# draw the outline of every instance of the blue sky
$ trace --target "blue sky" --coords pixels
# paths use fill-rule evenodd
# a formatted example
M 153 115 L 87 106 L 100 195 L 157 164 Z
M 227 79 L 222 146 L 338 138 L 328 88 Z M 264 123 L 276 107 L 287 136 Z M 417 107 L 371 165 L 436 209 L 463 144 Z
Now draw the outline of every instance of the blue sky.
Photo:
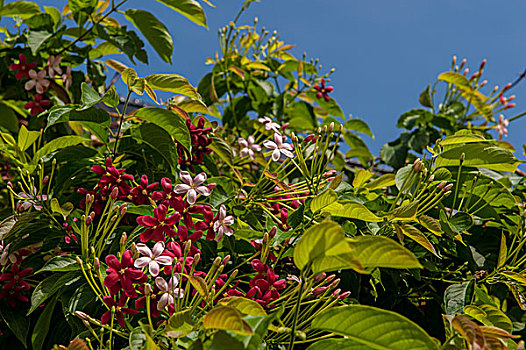
M 376 155 L 385 142 L 395 139 L 399 132 L 395 125 L 400 114 L 418 105 L 418 95 L 440 72 L 449 70 L 452 55 L 467 59 L 472 71 L 476 70 L 482 58 L 488 60 L 484 76 L 489 82 L 489 90 L 495 85 L 504 86 L 526 68 L 526 2 L 519 0 L 496 1 L 492 0 L 375 0 L 364 1 L 349 0 L 264 0 L 253 4 L 241 19 L 240 23 L 252 23 L 254 17 L 259 17 L 259 24 L 270 30 L 277 30 L 285 42 L 297 45 L 293 51 L 298 57 L 305 50 L 309 57 L 318 57 L 325 68 L 336 68 L 331 83 L 335 88 L 333 95 L 340 103 L 345 113 L 360 117 L 369 123 L 376 136 L 376 140 L 365 140 Z M 209 30 L 197 26 L 155 1 L 129 0 L 125 8 L 142 8 L 152 12 L 167 25 L 173 36 L 175 45 L 173 67 L 151 54 L 150 66 L 139 64 L 136 68 L 140 75 L 156 72 L 171 72 L 185 75 L 195 86 L 210 67 L 204 64 L 206 57 L 213 56 L 217 48 L 217 30 L 231 20 L 242 4 L 241 0 L 215 0 L 215 9 L 204 5 L 208 18 Z M 523 160 L 522 145 L 526 140 L 523 136 L 526 126 L 526 118 L 511 123 L 509 140 L 519 151 L 515 154 Z M 517 95 L 517 107 L 510 110 L 509 117 L 526 108 L 526 80 L 512 91 Z M 63 6 L 64 0 L 37 1 L 43 5 Z

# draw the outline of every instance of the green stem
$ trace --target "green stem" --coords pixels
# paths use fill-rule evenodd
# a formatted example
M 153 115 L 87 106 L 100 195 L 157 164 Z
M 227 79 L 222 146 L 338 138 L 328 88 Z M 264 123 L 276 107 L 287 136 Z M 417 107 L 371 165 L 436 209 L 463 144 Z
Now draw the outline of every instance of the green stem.
M 118 143 L 123 122 L 123 121 L 132 91 L 129 87 L 128 92 L 123 109 L 120 118 L 118 130 L 116 135 L 115 144 L 113 152 L 113 157 L 115 160 L 117 149 Z

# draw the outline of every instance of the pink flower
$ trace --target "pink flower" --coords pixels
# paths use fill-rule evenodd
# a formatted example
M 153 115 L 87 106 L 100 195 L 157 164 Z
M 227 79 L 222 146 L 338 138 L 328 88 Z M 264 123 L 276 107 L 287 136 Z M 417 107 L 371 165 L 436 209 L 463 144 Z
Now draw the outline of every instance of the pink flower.
M 185 171 L 180 172 L 180 177 L 184 184 L 179 184 L 175 186 L 174 191 L 176 194 L 181 195 L 187 194 L 187 200 L 190 205 L 195 204 L 197 198 L 197 194 L 200 194 L 204 196 L 209 196 L 211 193 L 211 189 L 215 188 L 215 184 L 210 184 L 206 186 L 200 186 L 207 180 L 207 175 L 203 172 L 197 175 L 192 179 L 191 175 Z
M 155 280 L 155 284 L 162 294 L 158 302 L 157 307 L 158 311 L 162 311 L 167 306 L 174 303 L 174 295 L 181 299 L 184 295 L 184 289 L 177 288 L 179 281 L 178 275 L 174 275 L 174 276 L 170 278 L 169 282 L 167 282 L 161 277 L 157 277 Z
M 34 100 L 29 102 L 25 104 L 24 108 L 30 110 L 30 115 L 35 116 L 43 112 L 44 112 L 44 108 L 41 106 L 46 106 L 51 104 L 51 100 L 42 100 L 42 95 L 38 94 L 34 95 Z
M 30 78 L 28 74 L 30 69 L 36 68 L 37 64 L 36 62 L 32 62 L 28 64 L 26 61 L 26 57 L 24 54 L 20 54 L 19 57 L 19 62 L 18 64 L 12 63 L 14 64 L 9 65 L 9 69 L 17 71 L 16 75 L 15 76 L 17 80 L 21 80 L 23 77 L 28 78 Z
M 234 220 L 233 216 L 226 216 L 226 209 L 224 205 L 221 205 L 218 216 L 216 220 L 213 225 L 214 232 L 217 232 L 216 240 L 219 242 L 222 238 L 225 233 L 229 237 L 233 234 L 233 230 L 229 226 L 233 224 Z
M 272 157 L 273 161 L 278 161 L 283 154 L 286 157 L 293 158 L 294 156 L 292 152 L 294 147 L 290 144 L 283 142 L 283 137 L 278 133 L 274 133 L 274 142 L 269 140 L 265 141 L 263 144 L 265 147 L 273 150 Z
M 62 70 L 58 65 L 60 64 L 61 58 L 60 56 L 56 57 L 52 55 L 48 57 L 48 73 L 51 78 L 55 78 L 55 72 L 59 74 L 62 74 Z
M 50 81 L 46 79 L 46 72 L 44 69 L 37 73 L 35 70 L 31 69 L 28 74 L 29 74 L 29 79 L 31 79 L 27 81 L 25 85 L 25 89 L 28 91 L 36 87 L 36 93 L 41 94 L 45 92 L 47 87 L 50 85 Z
M 331 101 L 330 100 L 329 93 L 333 92 L 334 89 L 333 86 L 325 86 L 325 80 L 321 78 L 321 84 L 319 85 L 314 85 L 313 88 L 317 91 L 316 96 L 317 99 L 321 99 L 323 96 L 323 99 L 327 102 Z
M 242 148 L 240 152 L 240 156 L 243 158 L 249 156 L 253 161 L 255 158 L 255 153 L 253 152 L 260 152 L 261 150 L 261 146 L 257 144 L 255 144 L 255 140 L 253 135 L 250 135 L 246 141 L 244 138 L 239 138 L 238 141 L 239 144 Z
M 499 140 L 501 140 L 503 136 L 503 135 L 507 137 L 508 135 L 508 131 L 507 127 L 509 124 L 509 120 L 505 119 L 503 115 L 501 115 L 503 114 L 499 115 L 499 121 L 495 128 L 499 135 Z
M 152 250 L 144 244 L 141 243 L 137 244 L 137 249 L 143 257 L 139 257 L 134 263 L 134 267 L 141 268 L 148 266 L 150 274 L 155 278 L 159 273 L 160 269 L 160 265 L 167 265 L 171 264 L 173 260 L 170 256 L 162 255 L 164 251 L 164 242 L 158 242 L 154 245 Z
M 70 90 L 69 89 L 72 83 L 71 66 L 72 65 L 68 65 L 66 71 L 66 73 L 62 75 L 62 79 L 63 83 L 65 86 L 66 90 Z
M 263 124 L 264 124 L 266 130 L 271 130 L 277 133 L 279 133 L 280 128 L 281 128 L 279 124 L 274 122 L 273 122 L 271 118 L 264 116 L 266 117 L 262 117 L 258 118 L 258 121 Z

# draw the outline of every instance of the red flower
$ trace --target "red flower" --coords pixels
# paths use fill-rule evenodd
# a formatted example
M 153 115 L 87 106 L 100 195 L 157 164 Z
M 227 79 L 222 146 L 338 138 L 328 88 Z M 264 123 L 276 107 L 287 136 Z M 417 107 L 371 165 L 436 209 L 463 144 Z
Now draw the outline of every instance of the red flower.
M 34 100 L 27 103 L 24 106 L 25 109 L 30 109 L 30 113 L 32 116 L 36 116 L 44 111 L 44 108 L 41 106 L 46 106 L 51 104 L 51 100 L 42 100 L 42 96 L 41 94 L 37 94 L 34 96 Z
M 15 76 L 17 80 L 21 80 L 23 77 L 28 78 L 29 78 L 29 70 L 35 68 L 36 68 L 37 64 L 36 62 L 32 62 L 28 64 L 27 64 L 26 60 L 26 56 L 24 54 L 20 54 L 19 57 L 19 63 L 17 64 L 13 63 L 9 65 L 9 69 L 16 71 L 18 71 Z
M 181 213 L 184 209 L 184 204 L 181 197 L 174 192 L 173 187 L 171 180 L 167 178 L 163 178 L 161 181 L 161 186 L 163 191 L 155 191 L 152 195 L 152 199 L 156 201 L 158 200 L 162 200 L 161 204 L 163 204 L 168 207 L 171 207 L 177 211 Z
M 20 270 L 20 264 L 14 264 L 11 268 L 11 272 L 5 272 L 0 275 L 0 281 L 9 281 L 2 287 L 4 290 L 11 289 L 17 284 L 22 287 L 26 290 L 30 290 L 30 285 L 25 281 L 21 278 L 28 276 L 33 272 L 33 268 L 27 268 L 23 270 Z
M 16 306 L 17 300 L 25 303 L 29 301 L 29 299 L 21 293 L 21 292 L 25 290 L 23 286 L 16 286 L 12 288 L 5 288 L 7 285 L 2 288 L 2 290 L 0 293 L 0 299 L 8 298 L 7 299 L 7 303 L 13 308 L 17 307 Z
M 319 85 L 314 85 L 313 88 L 317 91 L 316 96 L 317 100 L 323 97 L 326 102 L 330 101 L 329 93 L 333 92 L 334 89 L 333 86 L 325 86 L 325 80 L 321 78 L 321 86 Z
M 111 295 L 115 295 L 122 289 L 129 298 L 136 298 L 137 294 L 133 286 L 134 283 L 139 284 L 145 283 L 148 277 L 139 269 L 133 268 L 133 262 L 131 250 L 125 250 L 120 261 L 113 255 L 108 255 L 105 260 L 109 267 L 106 271 L 108 275 L 104 278 L 104 284 L 109 290 Z
M 200 252 L 198 249 L 193 246 L 190 250 L 189 256 L 187 256 L 185 261 L 183 250 L 179 243 L 172 241 L 167 244 L 166 248 L 167 248 L 163 254 L 166 254 L 174 259 L 174 265 L 173 263 L 175 273 L 182 273 L 187 274 L 190 269 L 193 262 L 193 256 L 195 253 L 192 253 L 192 248 L 195 249 L 196 253 Z M 164 272 L 167 276 L 172 274 L 172 265 L 168 265 L 164 267 Z M 183 269 L 183 261 L 185 265 Z
M 148 185 L 148 179 L 146 175 L 142 175 L 140 182 L 140 185 L 131 189 L 129 197 L 133 203 L 139 205 L 149 203 L 150 194 L 158 187 L 158 182 Z
M 139 236 L 142 243 L 146 242 L 151 239 L 155 241 L 164 241 L 166 237 L 162 234 L 166 234 L 171 237 L 175 237 L 176 233 L 172 227 L 181 219 L 181 215 L 177 212 L 167 218 L 167 207 L 161 203 L 157 208 L 154 209 L 154 217 L 148 215 L 144 216 L 139 216 L 137 219 L 137 223 L 142 226 L 148 228 Z
M 151 294 L 150 295 L 150 309 L 151 315 L 155 318 L 159 317 L 160 313 L 157 307 L 159 296 L 160 295 L 158 295 L 160 291 L 156 284 L 154 284 L 153 290 Z M 140 285 L 139 289 L 142 295 L 141 297 L 135 300 L 135 308 L 138 309 L 145 308 L 146 306 L 146 302 L 145 285 Z
M 101 324 L 110 324 L 112 314 L 111 309 L 113 307 L 115 307 L 115 313 L 114 313 L 117 323 L 123 328 L 125 328 L 124 318 L 124 314 L 134 315 L 140 312 L 139 311 L 125 307 L 127 299 L 126 295 L 122 294 L 117 303 L 112 297 L 108 296 L 103 297 L 104 302 L 110 309 L 103 314 L 101 318 Z
M 278 280 L 278 275 L 269 267 L 262 264 L 258 259 L 255 259 L 251 262 L 253 269 L 259 273 L 249 282 L 250 289 L 245 296 L 254 300 L 263 305 L 266 305 L 279 298 L 280 295 L 278 291 L 286 287 L 286 280 L 282 279 Z
M 206 135 L 213 131 L 211 127 L 204 128 L 205 120 L 204 118 L 200 118 L 196 127 L 190 119 L 186 119 L 186 124 L 190 133 L 191 143 L 192 149 L 190 153 L 185 147 L 178 143 L 177 145 L 178 157 L 179 155 L 178 161 L 183 169 L 189 168 L 193 170 L 193 165 L 202 164 L 204 155 L 209 154 L 213 151 L 208 146 L 212 143 L 212 139 L 208 138 Z
M 119 194 L 122 196 L 127 196 L 130 190 L 130 186 L 124 181 L 133 181 L 134 177 L 132 176 L 134 175 L 124 174 L 125 169 L 117 169 L 113 164 L 111 158 L 107 157 L 105 164 L 106 168 L 99 165 L 92 166 L 91 170 L 97 174 L 102 176 L 97 185 L 102 188 L 109 184 L 110 189 L 113 189 L 114 186 L 117 186 L 119 190 Z

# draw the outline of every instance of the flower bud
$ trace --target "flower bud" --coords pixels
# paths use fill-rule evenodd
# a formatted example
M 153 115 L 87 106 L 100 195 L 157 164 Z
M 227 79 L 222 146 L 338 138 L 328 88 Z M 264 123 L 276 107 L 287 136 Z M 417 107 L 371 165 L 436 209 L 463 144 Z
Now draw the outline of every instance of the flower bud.
M 90 215 L 85 219 L 85 223 L 87 226 L 91 225 L 91 224 L 93 220 L 93 219 L 91 215 Z
M 307 136 L 304 140 L 305 143 L 314 142 L 316 141 L 316 136 L 313 134 L 311 134 Z
M 437 185 L 438 190 L 439 189 L 441 189 L 445 187 L 447 183 L 446 181 L 443 181 L 441 182 Z
M 119 214 L 121 218 L 122 217 L 126 214 L 127 210 L 127 206 L 126 203 L 124 203 L 120 206 L 119 210 Z
M 10 180 L 7 184 L 7 187 L 11 188 L 12 189 L 13 189 L 13 185 Z
M 334 170 L 329 170 L 324 173 L 323 176 L 326 177 L 330 177 L 335 175 L 336 173 L 337 175 L 337 171 L 333 169 Z
M 282 131 L 283 130 L 286 129 L 290 124 L 291 123 L 287 122 L 285 123 L 281 126 Z
M 331 287 L 333 288 L 336 288 L 340 282 L 341 281 L 339 278 L 335 280 L 331 283 Z
M 111 192 L 110 194 L 110 198 L 114 201 L 117 199 L 118 195 L 119 192 L 118 187 L 114 187 Z
M 80 265 L 82 265 L 82 261 L 80 257 L 78 255 L 76 258 L 76 262 Z
M 457 58 L 456 56 L 453 56 L 452 61 L 452 66 L 454 66 L 456 64 Z
M 465 68 L 464 72 L 463 70 L 463 75 L 466 76 L 467 76 L 467 75 L 469 72 L 469 68 Z
M 120 239 L 120 245 L 121 247 L 125 246 L 125 245 L 127 241 L 127 233 L 125 232 L 123 232 Z
M 326 277 L 326 273 L 323 272 L 318 274 L 314 277 L 314 282 L 318 283 L 325 279 Z
M 49 176 L 46 175 L 43 179 L 42 184 L 45 185 L 49 182 Z
M 196 253 L 193 258 L 193 263 L 191 264 L 198 264 L 198 261 L 199 263 L 201 257 L 200 254 L 201 253 Z
M 331 133 L 334 129 L 334 122 L 332 122 L 329 124 L 329 128 L 328 128 L 330 132 L 331 130 Z
M 94 268 L 98 270 L 100 267 L 100 262 L 99 258 L 95 257 L 94 260 Z
M 150 284 L 148 282 L 146 285 L 145 283 L 145 287 L 144 290 L 146 295 L 151 295 L 152 291 L 152 288 Z
M 332 294 L 334 297 L 338 297 L 341 291 L 341 289 L 339 288 L 335 290 L 334 291 Z
M 429 182 L 432 182 L 434 180 L 435 176 L 433 173 L 428 179 Z
M 312 290 L 312 294 L 315 296 L 321 295 L 322 294 L 326 291 L 328 287 L 326 286 L 323 286 L 316 288 Z
M 78 311 L 78 310 L 74 312 L 75 316 L 76 316 L 83 320 L 89 320 L 89 316 L 85 313 L 81 311 Z
M 268 234 L 270 238 L 274 238 L 275 235 L 277 231 L 277 227 L 275 226 L 273 226 L 270 230 Z
M 479 67 L 479 71 L 482 71 L 484 68 L 486 64 L 487 60 L 485 59 L 484 58 Z
M 479 86 L 482 87 L 484 87 L 488 82 L 489 81 L 485 80 L 481 82 Z
M 347 291 L 339 295 L 339 298 L 342 300 L 350 296 L 351 292 L 349 291 Z
M 327 284 L 332 282 L 335 278 L 336 276 L 337 275 L 333 274 L 329 276 L 328 276 L 325 281 L 326 284 L 327 282 Z
M 451 190 L 451 189 L 453 186 L 453 184 L 449 184 L 443 188 L 443 191 L 446 192 L 450 190 Z
M 503 89 L 501 93 L 503 93 L 511 88 L 511 83 L 508 83 Z
M 226 255 L 223 260 L 222 262 L 223 263 L 221 264 L 226 266 L 228 263 L 230 259 L 230 255 Z
M 86 193 L 85 202 L 86 206 L 90 206 L 93 202 L 94 200 L 94 196 L 88 193 L 87 195 Z
M 449 197 L 447 196 L 451 195 L 452 191 L 449 191 L 445 193 L 444 196 L 445 197 Z

